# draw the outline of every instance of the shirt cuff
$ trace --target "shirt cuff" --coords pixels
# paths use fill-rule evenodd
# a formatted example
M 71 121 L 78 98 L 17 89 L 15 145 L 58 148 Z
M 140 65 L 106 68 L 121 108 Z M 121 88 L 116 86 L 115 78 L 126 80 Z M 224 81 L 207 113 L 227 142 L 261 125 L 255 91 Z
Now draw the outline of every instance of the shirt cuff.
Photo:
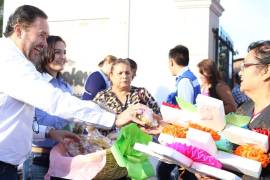
M 103 124 L 104 125 L 106 129 L 110 129 L 114 126 L 116 118 L 116 115 L 113 113 L 107 111 L 103 111 L 102 116 L 100 119 L 100 124 Z

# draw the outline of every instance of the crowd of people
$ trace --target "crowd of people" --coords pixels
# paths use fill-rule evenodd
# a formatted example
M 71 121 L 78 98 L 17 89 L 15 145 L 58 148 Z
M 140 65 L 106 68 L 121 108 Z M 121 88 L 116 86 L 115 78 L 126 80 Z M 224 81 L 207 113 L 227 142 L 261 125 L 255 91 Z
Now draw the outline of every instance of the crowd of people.
M 49 35 L 49 28 L 46 14 L 38 8 L 30 5 L 24 5 L 17 8 L 8 20 L 4 36 L 0 41 L 0 78 L 1 82 L 0 91 L 0 180 L 8 179 L 13 180 L 18 180 L 17 169 L 18 165 L 23 163 L 23 179 L 43 179 L 49 167 L 49 152 L 59 142 L 64 142 L 64 138 L 71 138 L 78 142 L 79 137 L 71 132 L 64 130 L 74 120 L 96 127 L 105 136 L 111 133 L 117 133 L 122 126 L 132 122 L 144 127 L 145 123 L 138 118 L 146 109 L 151 109 L 154 117 L 160 125 L 153 128 L 142 128 L 147 134 L 158 135 L 161 131 L 163 122 L 159 105 L 149 91 L 145 88 L 131 85 L 137 71 L 137 65 L 135 61 L 129 58 L 122 59 L 111 55 L 106 56 L 98 65 L 99 69 L 90 74 L 85 83 L 85 91 L 81 99 L 74 97 L 70 86 L 60 74 L 66 62 L 66 42 L 59 36 Z M 198 79 L 189 67 L 189 49 L 183 45 L 178 45 L 172 48 L 168 54 L 169 59 L 168 63 L 171 74 L 176 77 L 175 91 L 169 94 L 166 100 L 167 103 L 176 104 L 176 96 L 192 104 L 196 104 L 196 95 L 201 94 L 219 99 L 223 102 L 226 114 L 233 112 L 252 117 L 247 128 L 270 128 L 268 117 L 270 113 L 270 41 L 258 41 L 249 46 L 247 55 L 242 62 L 240 72 L 235 73 L 235 84 L 233 89 L 223 80 L 214 61 L 210 59 L 201 60 L 198 64 Z M 208 178 L 197 174 L 195 175 L 187 171 L 181 173 L 178 166 L 160 162 L 157 166 L 156 172 L 158 180 L 179 178 L 180 174 L 183 179 L 198 179 Z M 263 169 L 261 177 L 265 178 L 270 177 L 270 170 L 269 166 Z
M 46 126 L 36 123 L 35 112 L 35 107 L 52 115 L 71 121 L 74 119 L 92 125 L 106 129 L 110 129 L 113 127 L 120 127 L 128 123 L 133 122 L 143 125 L 145 124 L 137 118 L 136 114 L 141 114 L 145 107 L 144 105 L 138 104 L 131 106 L 121 113 L 117 115 L 107 111 L 91 101 L 83 101 L 63 90 L 53 86 L 49 78 L 44 77 L 36 68 L 35 64 L 40 63 L 41 59 L 40 55 L 47 46 L 47 39 L 49 35 L 49 28 L 47 20 L 47 16 L 41 9 L 28 5 L 24 5 L 17 8 L 14 13 L 10 16 L 4 33 L 5 37 L 0 40 L 1 53 L 0 54 L 0 77 L 1 81 L 0 92 L 0 113 L 0 167 L 1 171 L 0 175 L 0 179 L 5 179 L 13 180 L 18 179 L 17 170 L 17 166 L 29 158 L 29 153 L 32 152 L 32 139 L 39 140 L 44 140 L 48 138 L 56 140 L 58 142 L 64 142 L 64 138 L 72 138 L 78 141 L 78 136 L 67 131 L 57 129 L 52 126 Z M 53 49 L 53 56 L 57 57 L 57 53 L 64 53 L 63 49 Z M 47 68 L 48 74 L 51 74 L 51 69 Z

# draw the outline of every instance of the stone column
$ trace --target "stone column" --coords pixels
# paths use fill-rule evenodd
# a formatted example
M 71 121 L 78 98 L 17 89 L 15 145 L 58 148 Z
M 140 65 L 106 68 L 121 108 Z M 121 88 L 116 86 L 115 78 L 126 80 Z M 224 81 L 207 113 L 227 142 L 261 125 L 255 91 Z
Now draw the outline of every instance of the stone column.
M 201 60 L 205 58 L 209 58 L 213 59 L 215 50 L 214 43 L 214 35 L 212 31 L 213 28 L 219 28 L 219 18 L 224 10 L 220 4 L 220 0 L 175 0 L 176 5 L 178 10 L 178 21 L 183 27 L 181 32 L 179 32 L 182 40 L 188 47 L 190 50 L 191 60 L 190 64 L 194 66 Z

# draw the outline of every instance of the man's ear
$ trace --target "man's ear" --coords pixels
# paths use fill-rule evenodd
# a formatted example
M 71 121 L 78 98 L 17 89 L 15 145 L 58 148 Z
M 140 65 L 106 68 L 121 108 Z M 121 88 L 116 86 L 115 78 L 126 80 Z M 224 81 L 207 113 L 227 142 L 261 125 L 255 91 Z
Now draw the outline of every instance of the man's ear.
M 173 66 L 174 61 L 173 60 L 171 57 L 169 60 L 170 66 Z
M 22 25 L 18 24 L 17 23 L 14 27 L 14 31 L 17 37 L 21 38 L 23 34 L 23 32 Z

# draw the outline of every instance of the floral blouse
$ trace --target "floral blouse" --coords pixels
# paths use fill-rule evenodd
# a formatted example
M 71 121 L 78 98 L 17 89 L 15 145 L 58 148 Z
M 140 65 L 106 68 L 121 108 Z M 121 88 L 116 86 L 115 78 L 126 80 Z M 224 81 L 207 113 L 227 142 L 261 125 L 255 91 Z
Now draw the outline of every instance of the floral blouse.
M 97 94 L 93 100 L 94 101 L 99 104 L 103 104 L 106 107 L 113 111 L 114 113 L 119 114 L 125 110 L 131 105 L 137 104 L 140 103 L 145 105 L 152 109 L 155 114 L 161 115 L 159 106 L 158 104 L 152 96 L 145 88 L 141 88 L 132 86 L 130 92 L 127 96 L 126 102 L 124 104 L 119 100 L 114 92 L 112 92 L 112 88 L 107 89 L 102 91 Z
M 119 100 L 114 92 L 112 92 L 112 88 L 107 89 L 102 91 L 97 94 L 93 100 L 95 102 L 117 114 L 119 114 L 128 108 L 129 106 L 140 103 L 145 105 L 152 109 L 155 114 L 161 115 L 160 108 L 158 104 L 150 93 L 144 88 L 136 87 L 132 86 L 130 90 L 130 92 L 127 96 L 126 102 L 124 104 Z M 103 129 L 102 134 L 105 135 L 109 133 L 109 132 L 106 133 Z

